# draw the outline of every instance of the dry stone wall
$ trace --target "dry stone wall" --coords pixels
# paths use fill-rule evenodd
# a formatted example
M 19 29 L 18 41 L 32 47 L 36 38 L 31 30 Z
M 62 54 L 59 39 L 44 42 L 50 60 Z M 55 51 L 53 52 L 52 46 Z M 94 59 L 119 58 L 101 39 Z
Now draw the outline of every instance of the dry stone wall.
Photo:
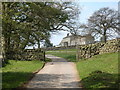
M 103 48 L 102 46 L 100 49 L 100 54 L 105 53 L 114 52 L 118 52 L 120 48 L 120 39 L 113 39 L 115 40 L 111 40 L 105 43 Z
M 76 56 L 78 60 L 92 57 L 92 56 L 104 53 L 106 53 L 119 52 L 120 48 L 120 38 L 117 39 L 111 40 L 110 40 L 105 43 L 101 42 L 93 44 L 83 45 L 77 46 L 77 55 Z
M 21 52 L 14 52 L 10 51 L 12 52 L 8 54 L 9 58 L 9 59 L 22 60 L 43 60 L 41 61 L 45 60 L 45 52 L 40 49 L 27 49 Z

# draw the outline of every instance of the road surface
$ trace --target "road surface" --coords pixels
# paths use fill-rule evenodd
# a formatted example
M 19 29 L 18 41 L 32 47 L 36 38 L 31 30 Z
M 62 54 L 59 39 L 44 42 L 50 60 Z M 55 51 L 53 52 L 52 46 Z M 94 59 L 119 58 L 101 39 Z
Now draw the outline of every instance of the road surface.
M 79 81 L 80 81 L 76 68 L 75 64 L 72 62 L 67 62 L 65 59 L 51 55 L 46 55 L 46 57 L 52 59 L 52 62 L 49 62 L 45 64 L 44 68 L 39 71 L 31 81 L 27 84 L 27 88 L 80 88 L 80 84 Z

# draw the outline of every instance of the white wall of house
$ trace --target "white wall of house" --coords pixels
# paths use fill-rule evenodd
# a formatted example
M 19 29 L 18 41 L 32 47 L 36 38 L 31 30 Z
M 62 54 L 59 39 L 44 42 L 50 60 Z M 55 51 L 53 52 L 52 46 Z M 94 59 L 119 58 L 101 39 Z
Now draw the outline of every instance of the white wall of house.
M 70 38 L 65 38 L 61 41 L 60 45 L 62 46 L 66 46 L 63 44 L 66 42 L 68 42 L 68 46 L 70 46 Z
M 64 37 L 60 44 L 60 46 L 67 46 L 78 45 L 82 45 L 92 43 L 94 43 L 94 38 L 92 36 L 88 35 L 88 36 L 74 37 L 70 36 L 65 38 Z M 66 45 L 67 42 L 68 45 Z

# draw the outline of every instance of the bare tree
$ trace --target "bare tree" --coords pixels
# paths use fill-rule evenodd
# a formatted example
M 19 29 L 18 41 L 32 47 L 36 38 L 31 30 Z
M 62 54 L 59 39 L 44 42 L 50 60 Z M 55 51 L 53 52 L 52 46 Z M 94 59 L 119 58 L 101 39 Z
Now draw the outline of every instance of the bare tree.
M 78 6 L 80 5 L 78 5 L 74 3 L 73 2 L 73 6 L 70 7 L 72 7 L 71 10 L 68 11 L 69 15 L 68 13 L 69 17 L 69 19 L 66 23 L 65 21 L 65 25 L 67 29 L 65 29 L 73 35 L 77 35 L 80 34 L 79 31 L 80 27 L 79 29 L 80 23 L 78 19 L 79 19 L 79 16 L 81 12 L 81 8 Z
M 102 41 L 106 42 L 107 39 L 109 39 L 107 38 L 112 36 L 116 34 L 114 33 L 120 34 L 119 27 L 118 23 L 119 25 L 118 16 L 118 11 L 116 11 L 107 7 L 104 8 L 102 8 L 95 12 L 93 14 L 88 20 L 88 21 L 87 25 L 82 25 L 81 27 L 85 29 L 90 33 L 94 34 L 95 35 L 102 35 Z
M 51 29 L 51 30 L 55 30 L 56 32 L 56 30 L 60 31 L 60 30 L 64 31 L 68 31 L 69 32 L 73 35 L 77 35 L 79 33 L 79 29 L 78 31 L 80 24 L 78 21 L 79 16 L 81 12 L 80 11 L 81 7 L 80 9 L 79 5 L 75 4 L 77 3 L 71 2 L 62 2 L 60 3 L 56 3 L 55 2 L 54 7 L 58 8 L 64 12 L 67 13 L 68 16 L 65 18 L 69 18 L 66 20 L 67 21 L 63 23 L 61 22 L 52 26 Z

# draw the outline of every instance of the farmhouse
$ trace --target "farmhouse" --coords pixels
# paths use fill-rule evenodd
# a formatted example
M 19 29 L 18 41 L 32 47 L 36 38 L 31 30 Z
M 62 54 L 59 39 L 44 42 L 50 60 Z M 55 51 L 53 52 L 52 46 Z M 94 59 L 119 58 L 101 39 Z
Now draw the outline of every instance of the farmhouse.
M 79 35 L 75 36 L 76 35 L 71 35 L 67 34 L 67 36 L 63 38 L 64 39 L 60 42 L 59 46 L 68 46 L 81 45 L 87 44 L 94 43 L 94 37 L 89 34 L 83 36 Z

